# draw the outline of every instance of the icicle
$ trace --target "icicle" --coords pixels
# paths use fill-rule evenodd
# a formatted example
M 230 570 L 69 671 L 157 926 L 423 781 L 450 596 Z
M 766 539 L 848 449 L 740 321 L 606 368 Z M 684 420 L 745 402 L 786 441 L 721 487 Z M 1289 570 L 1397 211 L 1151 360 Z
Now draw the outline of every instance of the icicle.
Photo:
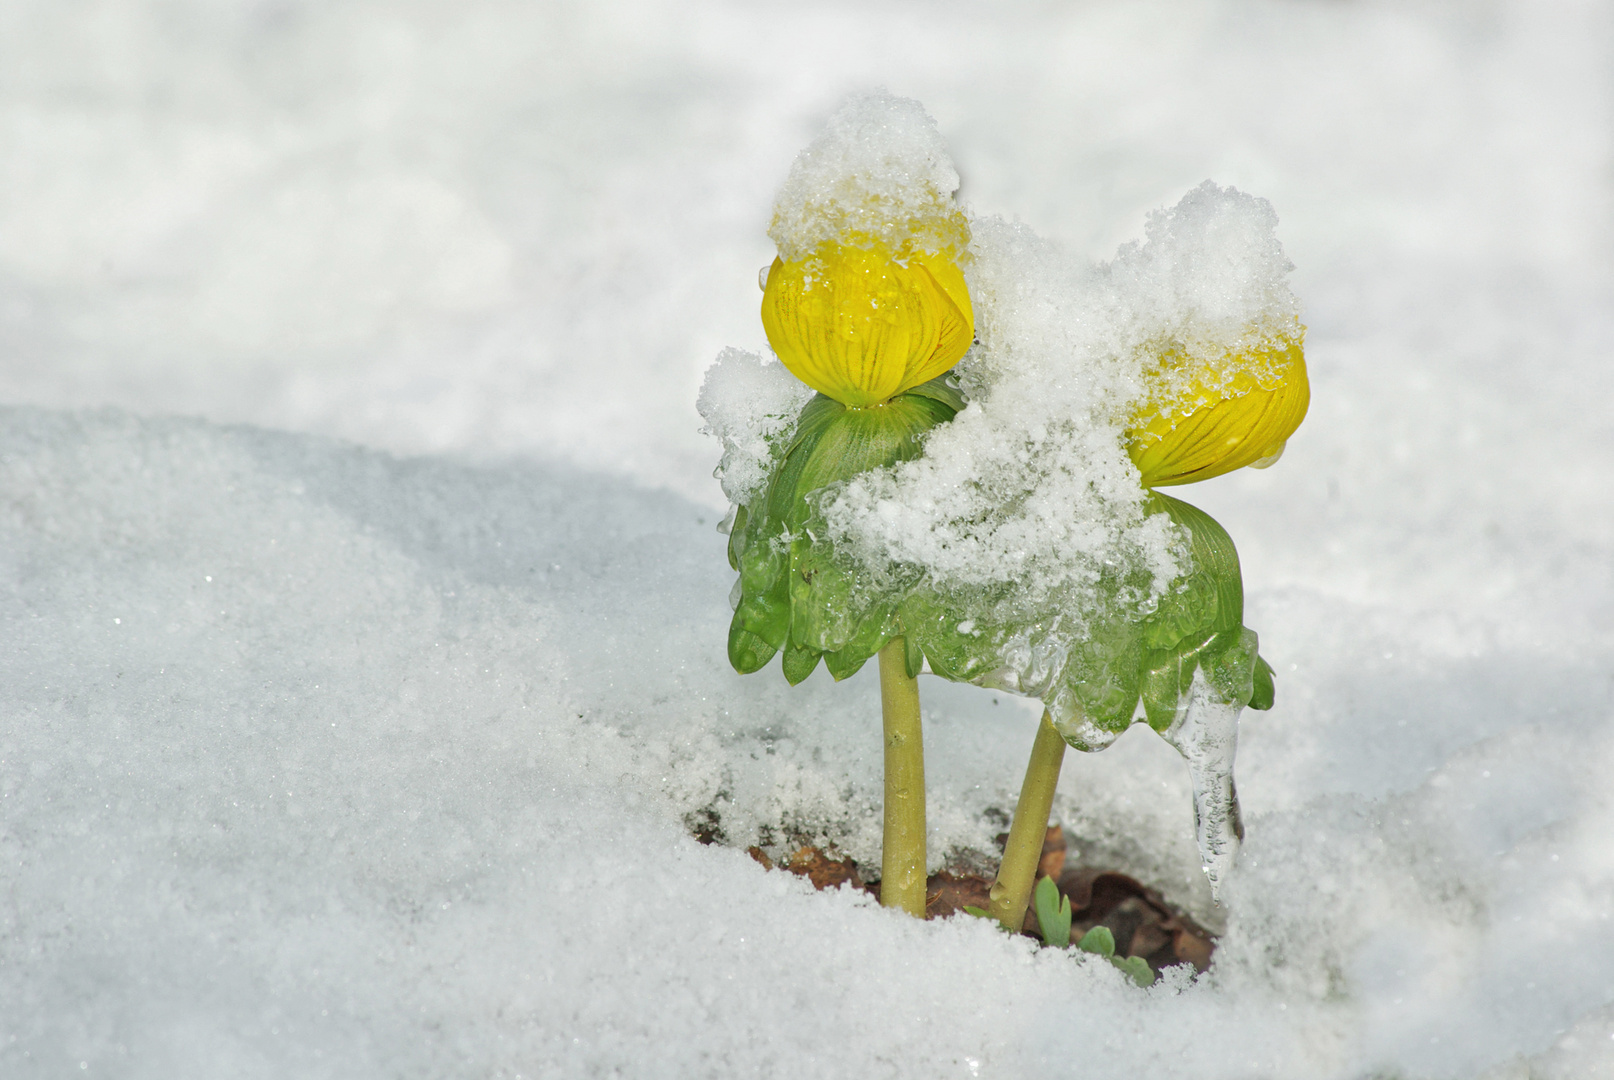
M 1207 682 L 1202 671 L 1195 671 L 1187 709 L 1163 737 L 1181 752 L 1188 764 L 1193 792 L 1196 838 L 1213 897 L 1219 900 L 1220 888 L 1236 859 L 1243 831 L 1233 773 L 1240 705 L 1225 703 Z

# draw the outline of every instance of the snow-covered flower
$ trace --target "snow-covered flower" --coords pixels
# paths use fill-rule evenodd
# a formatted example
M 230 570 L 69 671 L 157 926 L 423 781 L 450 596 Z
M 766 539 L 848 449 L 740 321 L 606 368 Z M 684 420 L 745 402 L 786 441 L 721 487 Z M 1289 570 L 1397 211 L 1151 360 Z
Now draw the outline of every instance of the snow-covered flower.
M 974 337 L 973 311 L 963 275 L 950 251 L 929 252 L 910 247 L 898 254 L 879 239 L 856 234 L 822 243 L 802 258 L 788 262 L 775 258 L 766 278 L 761 316 L 770 346 L 794 375 L 816 390 L 852 408 L 876 405 L 948 371 L 963 357 Z
M 1219 364 L 1197 363 L 1168 350 L 1154 371 L 1162 391 L 1150 396 L 1126 432 L 1128 451 L 1148 487 L 1184 484 L 1206 479 L 1246 466 L 1263 468 L 1275 462 L 1307 412 L 1309 388 L 1298 327 L 1292 340 L 1221 357 Z

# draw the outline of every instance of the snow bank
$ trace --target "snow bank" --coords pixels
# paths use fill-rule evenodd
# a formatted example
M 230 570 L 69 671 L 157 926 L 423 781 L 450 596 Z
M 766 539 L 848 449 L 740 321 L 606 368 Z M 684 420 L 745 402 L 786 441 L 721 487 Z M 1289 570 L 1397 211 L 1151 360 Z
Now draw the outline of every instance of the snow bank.
M 561 470 L 402 461 L 306 438 L 183 422 L 9 410 L 3 417 L 4 678 L 9 691 L 0 743 L 4 799 L 0 1062 L 8 1076 L 52 1076 L 78 1068 L 123 1076 L 517 1074 L 758 1075 L 856 1071 L 885 1060 L 892 1074 L 1016 1075 L 1080 1058 L 1088 1075 L 1347 1075 L 1376 1061 L 1443 1077 L 1544 1048 L 1608 995 L 1614 865 L 1602 840 L 1614 817 L 1603 777 L 1614 762 L 1604 691 L 1588 668 L 1447 661 L 1398 638 L 1414 658 L 1360 674 L 1351 640 L 1352 607 L 1311 592 L 1278 601 L 1272 622 L 1309 668 L 1289 712 L 1247 723 L 1249 846 L 1229 889 L 1229 928 L 1210 979 L 1136 992 L 1108 967 L 1040 954 L 973 921 L 918 925 L 849 894 L 810 894 L 796 878 L 765 873 L 737 849 L 765 832 L 815 831 L 866 858 L 872 851 L 879 759 L 875 686 L 734 678 L 722 654 L 725 576 L 709 512 L 672 497 Z M 1068 771 L 1058 810 L 1083 852 L 1150 875 L 1202 911 L 1182 767 L 1152 733 L 1138 731 Z M 985 839 L 984 807 L 1007 805 L 1035 716 L 983 691 L 926 683 L 933 850 Z M 1398 693 L 1400 779 L 1324 748 L 1361 740 L 1362 694 L 1388 681 Z M 1501 694 L 1532 701 L 1531 716 L 1491 707 L 1476 727 L 1472 708 Z M 717 824 L 726 844 L 701 848 L 690 826 Z

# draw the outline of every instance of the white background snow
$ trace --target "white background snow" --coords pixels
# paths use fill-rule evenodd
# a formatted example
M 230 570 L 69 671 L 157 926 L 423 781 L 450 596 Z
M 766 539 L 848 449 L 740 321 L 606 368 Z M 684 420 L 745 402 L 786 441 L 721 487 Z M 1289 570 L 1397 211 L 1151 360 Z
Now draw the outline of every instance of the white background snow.
M 7 1 L 0 15 L 0 1077 L 1028 1076 L 1593 1078 L 1614 1076 L 1614 536 L 1614 5 L 1564 0 L 920 4 Z M 734 676 L 724 656 L 730 578 L 715 525 L 723 503 L 693 400 L 720 347 L 762 348 L 756 282 L 773 191 L 843 93 L 878 85 L 924 101 L 948 140 L 973 211 L 1014 216 L 1092 259 L 1141 234 L 1143 217 L 1207 178 L 1271 199 L 1305 313 L 1314 404 L 1280 465 L 1184 489 L 1239 541 L 1252 625 L 1279 674 L 1277 708 L 1245 716 L 1238 771 L 1250 840 L 1218 913 L 1197 881 L 1185 771 L 1172 750 L 1140 728 L 1100 756 L 1069 755 L 1056 810 L 1083 856 L 1143 875 L 1226 931 L 1210 976 L 1139 992 L 1109 968 L 1013 943 L 979 921 L 921 924 L 757 866 L 739 850 L 761 826 L 802 829 L 857 852 L 877 841 L 879 747 L 874 683 Z M 1012 799 L 1037 715 L 1006 696 L 924 681 L 934 849 L 983 843 L 983 809 Z M 699 846 L 685 824 L 716 814 L 730 844 Z

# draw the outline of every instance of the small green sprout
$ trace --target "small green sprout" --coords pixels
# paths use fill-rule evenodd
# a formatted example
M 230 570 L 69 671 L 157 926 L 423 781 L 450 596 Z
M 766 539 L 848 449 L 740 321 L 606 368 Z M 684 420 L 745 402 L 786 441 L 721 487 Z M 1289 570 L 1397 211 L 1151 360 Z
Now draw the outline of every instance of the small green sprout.
M 1110 963 L 1125 973 L 1140 987 L 1147 987 L 1153 984 L 1157 976 L 1146 961 L 1140 957 L 1133 956 L 1122 958 L 1114 956 L 1115 944 L 1112 932 L 1108 927 L 1100 925 L 1089 930 L 1078 943 L 1078 949 L 1107 958 Z
M 1072 914 L 1069 898 L 1061 894 L 1052 878 L 1045 876 L 1035 885 L 1034 904 L 1039 926 L 1046 944 L 1060 948 L 1068 947 L 1070 941 Z
M 1089 930 L 1078 943 L 1078 948 L 1083 951 L 1096 954 L 1112 960 L 1115 949 L 1115 944 L 1112 933 L 1108 927 L 1098 925 Z
M 1072 913 L 1069 898 L 1060 893 L 1052 878 L 1045 876 L 1039 880 L 1034 892 L 1033 907 L 1046 945 L 1057 948 L 1070 947 Z M 1076 945 L 1078 950 L 1103 957 L 1128 976 L 1140 987 L 1150 987 L 1159 977 L 1144 958 L 1133 956 L 1122 958 L 1114 956 L 1116 947 L 1112 931 L 1107 926 L 1099 925 L 1088 930 Z M 965 905 L 961 910 L 974 917 L 996 919 L 993 913 L 980 907 Z

